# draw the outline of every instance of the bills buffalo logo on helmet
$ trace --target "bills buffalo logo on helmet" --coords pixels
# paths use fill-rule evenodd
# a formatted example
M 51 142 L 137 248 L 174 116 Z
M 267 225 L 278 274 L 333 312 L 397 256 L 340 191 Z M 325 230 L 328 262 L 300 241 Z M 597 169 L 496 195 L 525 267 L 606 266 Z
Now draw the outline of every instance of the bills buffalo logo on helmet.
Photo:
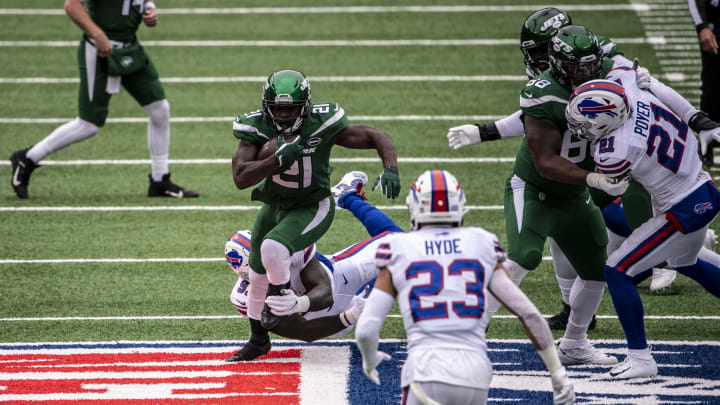
M 578 109 L 580 113 L 589 118 L 595 118 L 601 114 L 606 114 L 612 117 L 618 116 L 614 109 L 618 107 L 614 104 L 602 104 L 595 101 L 591 99 L 586 99 L 578 104 Z

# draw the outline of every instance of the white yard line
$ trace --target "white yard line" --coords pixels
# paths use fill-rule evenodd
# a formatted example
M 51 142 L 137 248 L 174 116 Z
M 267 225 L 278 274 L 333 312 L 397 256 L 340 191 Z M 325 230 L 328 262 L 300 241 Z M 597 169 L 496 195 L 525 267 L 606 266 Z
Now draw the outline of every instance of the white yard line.
M 402 157 L 397 159 L 401 163 L 514 163 L 515 157 L 464 158 L 449 158 L 413 157 Z M 42 161 L 41 165 L 54 166 L 74 166 L 97 165 L 147 165 L 152 162 L 148 159 L 130 159 L 126 160 L 74 160 L 58 161 L 52 160 Z M 168 164 L 195 164 L 204 165 L 213 164 L 230 165 L 231 159 L 170 159 Z M 379 162 L 380 158 L 331 158 L 330 163 L 372 163 Z M 2 160 L 0 166 L 9 166 L 11 162 Z
M 471 121 L 475 120 L 490 121 L 507 117 L 504 115 L 396 115 L 394 116 L 348 116 L 349 121 Z M 0 124 L 54 124 L 67 122 L 75 118 L 68 117 L 66 118 L 0 118 Z M 231 123 L 235 118 L 229 116 L 221 117 L 171 117 L 171 123 L 219 122 Z M 147 117 L 125 117 L 123 118 L 108 118 L 105 123 L 140 123 L 147 124 Z
M 239 206 L 207 206 L 180 205 L 176 206 L 38 206 L 16 207 L 0 207 L 0 212 L 119 212 L 138 211 L 142 212 L 147 211 L 252 211 L 260 209 L 260 205 Z M 502 205 L 475 206 L 470 205 L 464 207 L 470 210 L 487 211 L 493 211 L 504 210 Z M 392 205 L 390 206 L 375 206 L 379 209 L 384 210 L 405 210 L 408 208 L 404 205 Z M 0 264 L 7 263 L 25 263 L 29 261 L 8 261 L 0 260 Z
M 187 47 L 296 47 L 335 46 L 339 47 L 376 46 L 499 46 L 518 45 L 518 39 L 512 38 L 510 39 L 414 39 L 392 40 L 260 40 L 256 41 L 250 40 L 190 40 L 142 41 L 143 46 Z M 0 41 L 0 47 L 77 47 L 79 41 Z M 619 44 L 664 44 L 669 41 L 662 37 L 638 37 L 636 38 L 613 38 L 613 41 Z
M 526 82 L 528 79 L 526 75 L 474 75 L 470 76 L 452 75 L 397 75 L 395 76 L 309 76 L 308 78 L 312 83 L 321 82 L 416 82 L 420 81 L 425 82 L 429 81 L 438 82 L 498 82 L 502 81 L 521 82 Z M 227 77 L 162 77 L 162 83 L 264 83 L 268 77 L 254 76 L 231 76 Z M 54 84 L 79 83 L 79 78 L 72 77 L 64 78 L 36 77 L 26 77 L 22 78 L 0 78 L 0 83 L 19 84 Z
M 484 12 L 529 12 L 537 10 L 541 6 L 533 5 L 512 5 L 510 6 L 357 6 L 335 7 L 273 7 L 211 8 L 163 8 L 159 11 L 164 15 L 177 14 L 186 15 L 208 14 L 215 15 L 240 14 L 343 14 L 370 13 L 453 13 Z M 635 11 L 640 12 L 648 10 L 652 7 L 644 3 L 636 4 L 606 4 L 584 5 L 575 4 L 554 6 L 569 12 L 574 11 Z M 65 12 L 59 7 L 55 9 L 5 8 L 0 9 L 0 15 L 50 15 L 65 16 Z

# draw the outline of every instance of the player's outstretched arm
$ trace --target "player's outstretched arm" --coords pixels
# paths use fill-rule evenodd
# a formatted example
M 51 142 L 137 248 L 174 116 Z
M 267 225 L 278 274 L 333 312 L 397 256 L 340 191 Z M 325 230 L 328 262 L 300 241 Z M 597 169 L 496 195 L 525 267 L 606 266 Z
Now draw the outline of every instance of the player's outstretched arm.
M 306 342 L 311 342 L 334 335 L 347 328 L 356 324 L 365 305 L 365 299 L 357 295 L 353 300 L 351 308 L 337 315 L 330 316 L 308 320 L 298 314 L 294 314 L 289 316 L 280 318 L 280 322 L 272 330 L 272 332 L 286 338 L 302 340 Z
M 366 124 L 352 124 L 348 126 L 336 136 L 336 144 L 345 147 L 355 149 L 375 149 L 382 161 L 383 167 L 383 171 L 379 178 L 383 193 L 389 198 L 395 198 L 399 195 L 400 189 L 400 181 L 398 169 L 397 152 L 396 147 L 390 135 L 385 132 Z
M 381 268 L 374 287 L 357 324 L 355 334 L 357 344 L 362 356 L 363 364 L 363 370 L 367 377 L 376 384 L 380 385 L 379 375 L 376 368 L 382 361 L 390 359 L 390 355 L 378 350 L 379 333 L 385 318 L 389 313 L 392 308 L 395 298 L 396 292 L 392 282 L 390 271 L 386 268 Z
M 258 183 L 266 177 L 281 171 L 280 164 L 280 160 L 272 153 L 263 157 L 259 155 L 260 148 L 256 145 L 241 140 L 233 154 L 232 161 L 233 180 L 238 189 L 244 189 L 253 186 Z
M 463 147 L 490 141 L 520 137 L 524 135 L 523 123 L 520 119 L 521 111 L 518 111 L 509 116 L 497 121 L 483 124 L 468 124 L 450 128 L 447 135 L 449 146 L 456 150 Z
M 528 336 L 550 372 L 553 390 L 554 404 L 572 404 L 574 400 L 574 389 L 572 384 L 569 380 L 565 369 L 561 364 L 554 345 L 552 334 L 546 321 L 535 306 L 519 288 L 512 281 L 507 274 L 502 264 L 498 263 L 492 276 L 488 287 L 490 291 L 506 308 L 520 319 Z

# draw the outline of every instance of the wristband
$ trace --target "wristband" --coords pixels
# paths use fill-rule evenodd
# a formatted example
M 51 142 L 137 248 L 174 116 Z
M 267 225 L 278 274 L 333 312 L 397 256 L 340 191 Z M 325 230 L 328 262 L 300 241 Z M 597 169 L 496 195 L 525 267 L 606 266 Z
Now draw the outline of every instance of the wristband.
M 482 142 L 497 140 L 501 139 L 501 136 L 499 132 L 495 123 L 491 122 L 492 123 L 480 124 L 474 124 L 479 128 L 480 138 Z
M 550 373 L 552 373 L 562 367 L 561 363 L 554 345 L 551 344 L 544 349 L 537 351 L 540 356 L 541 357 Z
M 308 296 L 304 295 L 303 295 L 297 298 L 298 311 L 296 312 L 303 313 L 307 312 L 310 306 L 310 300 Z
M 156 9 L 156 6 L 154 2 L 150 1 L 143 3 L 143 11 L 150 9 Z

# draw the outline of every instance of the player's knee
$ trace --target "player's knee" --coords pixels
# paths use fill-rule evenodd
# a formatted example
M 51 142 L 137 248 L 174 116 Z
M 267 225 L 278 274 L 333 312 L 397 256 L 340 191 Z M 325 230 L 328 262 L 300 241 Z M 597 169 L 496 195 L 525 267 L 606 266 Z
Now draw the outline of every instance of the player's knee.
M 163 99 L 151 103 L 144 106 L 143 107 L 149 119 L 152 123 L 156 125 L 165 124 L 169 122 L 170 114 L 170 107 L 169 103 L 167 99 Z
M 542 251 L 536 250 L 529 250 L 524 252 L 519 255 L 514 255 L 509 258 L 528 271 L 537 268 L 540 264 L 542 260 Z
M 632 283 L 632 279 L 624 272 L 619 271 L 617 267 L 606 265 L 603 272 L 605 277 L 605 279 L 608 285 L 615 284 L 619 284 L 628 282 Z
M 287 247 L 281 243 L 272 239 L 265 239 L 262 243 L 260 248 L 261 254 L 261 261 L 266 270 L 274 269 L 280 267 L 280 268 L 289 267 L 290 253 Z

